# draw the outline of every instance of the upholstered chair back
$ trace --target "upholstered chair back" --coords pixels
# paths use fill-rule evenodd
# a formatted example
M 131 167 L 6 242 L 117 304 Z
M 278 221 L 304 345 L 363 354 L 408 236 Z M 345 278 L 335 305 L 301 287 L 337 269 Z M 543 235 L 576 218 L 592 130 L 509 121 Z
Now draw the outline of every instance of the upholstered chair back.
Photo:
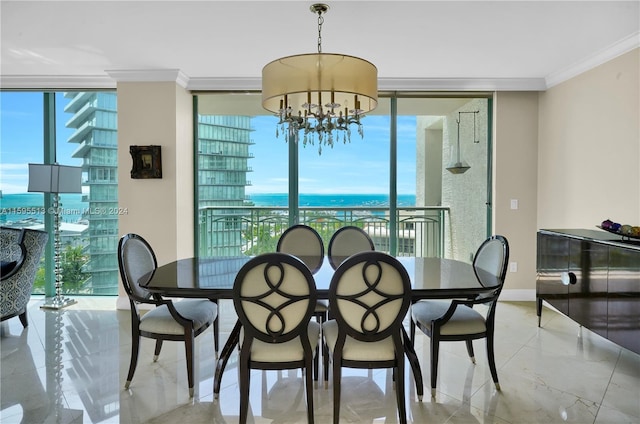
M 347 226 L 339 229 L 335 232 L 330 240 L 327 255 L 331 266 L 335 269 L 339 266 L 341 262 L 350 256 L 356 253 L 375 250 L 374 243 L 368 234 L 361 228 L 354 226 Z
M 290 254 L 302 260 L 313 273 L 317 272 L 320 268 L 324 259 L 324 244 L 321 237 L 316 230 L 307 225 L 299 224 L 287 228 L 280 237 L 277 244 L 276 251 Z
M 2 273 L 2 287 L 0 301 L 0 315 L 5 319 L 23 313 L 30 298 L 33 290 L 36 274 L 48 240 L 48 234 L 44 231 L 29 229 L 21 229 L 2 227 L 0 231 L 0 243 L 1 259 L 3 263 L 13 264 Z
M 410 305 L 410 279 L 404 267 L 394 258 L 382 252 L 370 251 L 353 255 L 343 262 L 336 271 L 330 285 L 329 294 L 330 307 L 340 328 L 345 330 L 347 335 L 362 341 L 377 341 L 388 337 L 395 332 L 399 332 L 402 321 Z
M 125 290 L 130 297 L 133 296 L 135 300 L 140 301 L 150 298 L 150 293 L 139 285 L 148 281 L 152 277 L 150 273 L 157 268 L 157 261 L 153 250 L 146 240 L 137 234 L 127 234 L 120 239 L 118 250 L 118 259 L 120 266 L 121 277 Z M 146 276 L 144 280 L 141 279 Z

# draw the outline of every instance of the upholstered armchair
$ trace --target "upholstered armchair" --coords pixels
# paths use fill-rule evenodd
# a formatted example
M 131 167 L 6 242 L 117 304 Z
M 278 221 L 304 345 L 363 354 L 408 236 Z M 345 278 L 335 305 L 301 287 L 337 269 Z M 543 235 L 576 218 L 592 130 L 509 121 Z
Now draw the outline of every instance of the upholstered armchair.
M 0 227 L 0 258 L 2 265 L 0 288 L 0 312 L 2 321 L 18 315 L 24 328 L 28 327 L 27 312 L 27 305 L 31 296 L 36 275 L 43 252 L 48 239 L 48 234 L 43 231 L 28 229 L 21 229 L 5 227 Z

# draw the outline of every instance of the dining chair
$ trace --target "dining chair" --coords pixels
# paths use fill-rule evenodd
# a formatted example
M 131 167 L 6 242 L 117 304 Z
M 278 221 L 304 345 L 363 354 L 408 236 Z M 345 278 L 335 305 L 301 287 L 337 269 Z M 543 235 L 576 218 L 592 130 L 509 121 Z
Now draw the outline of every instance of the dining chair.
M 239 422 L 243 424 L 247 421 L 249 401 L 251 369 L 272 370 L 280 370 L 301 368 L 305 377 L 307 412 L 307 422 L 314 423 L 313 398 L 312 364 L 320 333 L 320 324 L 311 319 L 317 300 L 315 281 L 309 269 L 300 259 L 286 253 L 265 253 L 249 260 L 239 271 L 234 281 L 233 292 L 233 303 L 242 327 L 239 343 L 239 365 L 240 408 Z
M 202 333 L 217 320 L 218 312 L 217 303 L 207 299 L 186 299 L 175 301 L 151 294 L 142 285 L 148 281 L 157 267 L 157 262 L 155 254 L 148 242 L 139 235 L 130 233 L 123 236 L 118 242 L 118 260 L 121 279 L 130 302 L 132 338 L 131 358 L 125 388 L 129 389 L 137 364 L 141 336 L 156 340 L 153 362 L 157 361 L 164 340 L 183 341 L 185 345 L 189 391 L 190 398 L 194 396 L 194 350 L 195 338 Z M 148 304 L 156 307 L 143 314 L 139 312 L 138 304 Z M 217 338 L 216 329 L 214 325 L 214 338 Z
M 334 270 L 338 267 L 343 260 L 356 253 L 375 250 L 374 244 L 370 236 L 362 228 L 354 226 L 345 226 L 337 230 L 332 236 L 329 242 L 327 256 L 331 265 Z
M 312 274 L 315 274 L 321 267 L 324 261 L 324 243 L 318 232 L 313 228 L 307 225 L 301 224 L 297 224 L 286 229 L 279 238 L 277 244 L 276 251 L 290 254 L 298 258 L 308 267 Z M 324 300 L 317 300 L 313 315 L 321 326 L 328 319 L 328 303 Z M 317 381 L 319 373 L 319 356 L 317 353 L 314 358 L 314 380 Z M 323 357 L 326 358 L 326 353 L 323 349 Z
M 494 235 L 485 240 L 478 249 L 473 260 L 473 267 L 476 277 L 481 284 L 491 286 L 499 283 L 498 287 L 485 295 L 481 295 L 474 299 L 454 299 L 450 301 L 428 300 L 422 300 L 415 303 L 411 306 L 411 316 L 410 325 L 411 341 L 415 341 L 415 328 L 417 327 L 430 338 L 431 364 L 430 370 L 431 382 L 431 393 L 434 398 L 436 391 L 439 345 L 440 341 L 465 341 L 468 354 L 475 365 L 475 359 L 472 340 L 486 338 L 486 344 L 489 367 L 496 389 L 500 389 L 494 355 L 494 332 L 497 301 L 504 283 L 509 256 L 509 247 L 507 239 L 500 235 Z M 475 310 L 473 305 L 485 305 L 484 311 Z
M 398 260 L 386 253 L 375 251 L 368 251 L 355 254 L 346 259 L 336 270 L 330 284 L 329 291 L 330 309 L 334 318 L 323 324 L 323 335 L 331 357 L 333 373 L 333 423 L 338 424 L 340 416 L 341 384 L 341 373 L 342 367 L 365 369 L 392 368 L 395 381 L 396 400 L 400 423 L 407 423 L 405 402 L 404 369 L 404 354 L 402 322 L 410 306 L 411 292 L 410 278 L 406 270 Z

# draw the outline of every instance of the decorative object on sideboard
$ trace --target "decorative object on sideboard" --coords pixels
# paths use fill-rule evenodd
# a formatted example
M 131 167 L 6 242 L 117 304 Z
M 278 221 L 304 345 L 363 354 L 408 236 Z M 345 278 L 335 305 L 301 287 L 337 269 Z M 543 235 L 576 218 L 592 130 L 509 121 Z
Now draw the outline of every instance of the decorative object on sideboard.
M 139 179 L 162 178 L 161 147 L 157 145 L 141 146 L 132 145 L 130 148 L 130 153 L 132 157 L 133 163 L 131 171 L 131 179 Z
M 298 142 L 299 132 L 303 130 L 303 145 L 318 143 L 318 151 L 321 155 L 323 145 L 332 147 L 336 141 L 350 142 L 351 125 L 355 125 L 359 134 L 363 138 L 362 118 L 377 107 L 378 97 L 377 67 L 364 59 L 348 55 L 322 52 L 322 26 L 324 21 L 323 14 L 330 10 L 327 4 L 312 4 L 309 10 L 318 16 L 318 53 L 301 54 L 279 58 L 265 65 L 262 71 L 262 107 L 274 113 L 279 119 L 276 129 L 276 138 L 281 131 L 288 141 Z
M 627 224 L 623 224 L 617 223 L 607 219 L 597 226 L 596 227 L 608 232 L 622 236 L 624 238 L 629 238 L 640 239 L 640 226 L 634 226 Z
M 28 192 L 36 192 L 51 193 L 53 197 L 53 201 L 52 208 L 48 208 L 48 213 L 53 212 L 54 241 L 55 293 L 54 297 L 46 298 L 41 308 L 46 309 L 60 309 L 78 302 L 73 299 L 67 298 L 62 294 L 63 280 L 60 258 L 61 254 L 60 219 L 61 205 L 59 201 L 59 193 L 82 193 L 82 168 L 78 167 L 55 164 L 29 164 L 29 169 Z

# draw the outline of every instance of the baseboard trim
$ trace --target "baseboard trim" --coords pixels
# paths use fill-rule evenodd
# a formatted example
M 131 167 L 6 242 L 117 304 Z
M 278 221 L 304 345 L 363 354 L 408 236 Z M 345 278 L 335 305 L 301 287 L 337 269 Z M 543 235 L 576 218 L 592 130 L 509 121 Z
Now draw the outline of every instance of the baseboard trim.
M 503 289 L 500 295 L 499 299 L 503 301 L 536 301 L 536 293 L 535 289 Z

